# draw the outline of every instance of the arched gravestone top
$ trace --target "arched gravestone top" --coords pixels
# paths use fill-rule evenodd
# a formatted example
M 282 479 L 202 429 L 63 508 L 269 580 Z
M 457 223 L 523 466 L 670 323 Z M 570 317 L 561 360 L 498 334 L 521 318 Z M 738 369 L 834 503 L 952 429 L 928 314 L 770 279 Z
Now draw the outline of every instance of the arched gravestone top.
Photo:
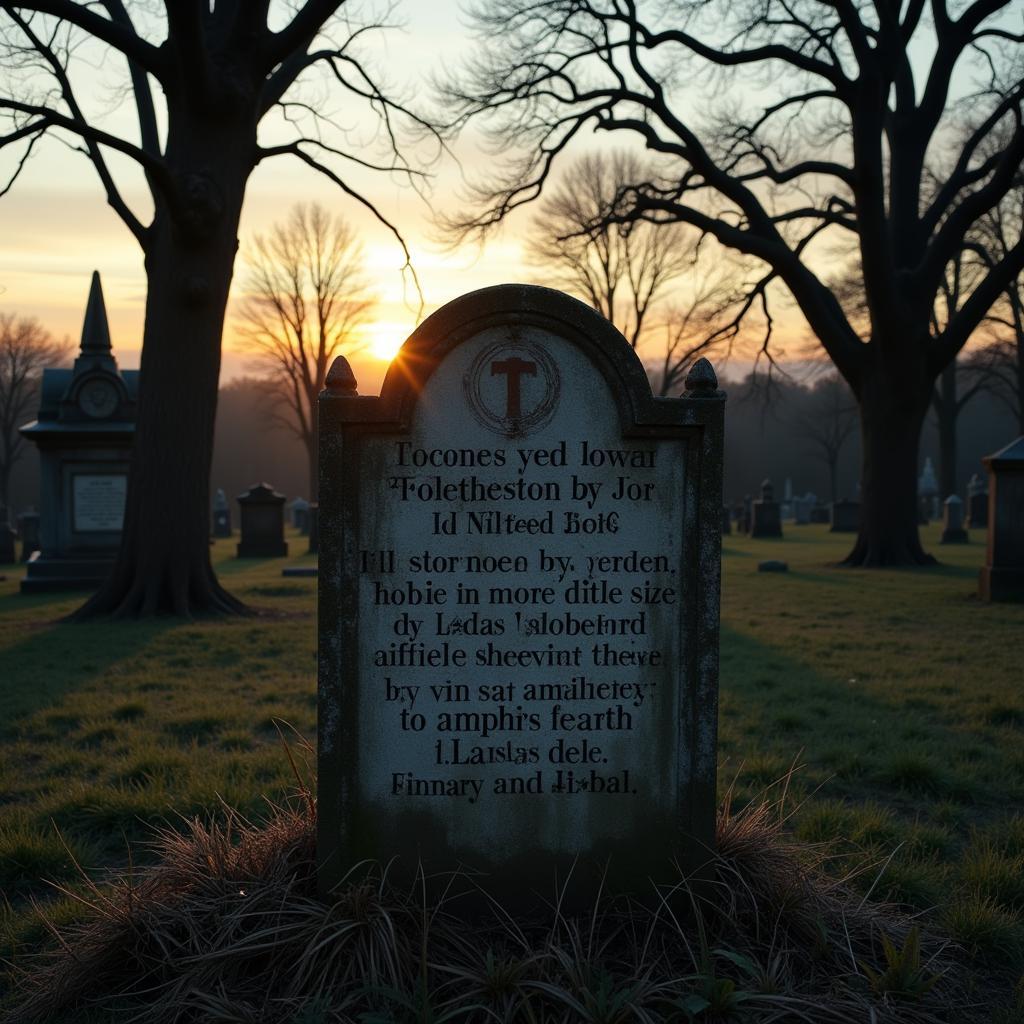
M 694 366 L 683 398 L 655 399 L 637 355 L 609 322 L 578 301 L 549 289 L 509 284 L 465 295 L 432 314 L 403 344 L 377 397 L 360 396 L 349 364 L 335 361 L 320 399 L 320 463 L 318 853 L 321 887 L 327 892 L 359 861 L 397 858 L 395 871 L 470 869 L 487 875 L 486 888 L 503 896 L 549 890 L 578 860 L 580 880 L 609 864 L 613 885 L 650 892 L 650 878 L 671 876 L 673 860 L 691 869 L 706 863 L 714 829 L 723 398 L 707 360 Z

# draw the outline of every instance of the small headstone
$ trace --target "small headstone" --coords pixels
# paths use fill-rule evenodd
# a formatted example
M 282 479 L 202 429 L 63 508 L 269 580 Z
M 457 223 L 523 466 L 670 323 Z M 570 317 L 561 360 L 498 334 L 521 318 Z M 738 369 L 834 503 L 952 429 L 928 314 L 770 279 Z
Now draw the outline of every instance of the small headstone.
M 788 563 L 780 560 L 765 560 L 758 563 L 758 572 L 770 572 L 779 573 L 788 571 Z
M 33 508 L 21 514 L 18 519 L 19 531 L 21 539 L 22 549 L 21 562 L 29 562 L 32 555 L 38 551 L 40 546 L 39 536 L 40 516 Z
M 822 504 L 814 504 L 810 511 L 810 522 L 813 524 L 826 524 L 830 522 L 831 518 L 829 506 Z
M 963 526 L 964 514 L 963 500 L 957 495 L 950 495 L 944 502 L 943 532 L 940 540 L 941 544 L 962 543 L 968 543 L 968 535 Z
M 984 481 L 978 474 L 974 474 L 969 482 L 967 491 L 968 497 L 967 526 L 972 529 L 987 529 L 988 501 L 987 487 Z
M 846 499 L 842 499 L 832 504 L 830 519 L 830 532 L 858 532 L 860 525 L 860 519 L 861 507 L 859 502 Z
M 316 578 L 318 574 L 318 567 L 314 566 L 292 566 L 282 570 L 282 577 Z
M 810 523 L 811 519 L 811 511 L 817 500 L 813 494 L 809 493 L 803 496 L 795 498 L 793 504 L 794 520 L 797 525 L 806 525 Z
M 756 538 L 782 538 L 782 532 L 780 506 L 774 499 L 774 489 L 770 480 L 765 479 L 762 483 L 760 500 L 754 502 L 752 508 L 752 521 L 750 535 Z
M 230 507 L 223 489 L 217 489 L 213 507 L 213 536 L 217 538 L 226 538 L 232 536 L 232 528 Z
M 723 506 L 722 511 L 722 535 L 731 535 L 731 517 L 729 508 L 727 506 Z
M 16 533 L 9 521 L 9 514 L 6 507 L 0 505 L 0 564 L 13 564 L 17 562 L 16 547 Z
M 1024 601 L 1024 435 L 1002 450 L 981 460 L 988 472 L 989 524 L 985 564 L 980 573 L 979 587 L 982 599 L 992 601 Z
M 284 539 L 284 509 L 285 497 L 275 492 L 269 484 L 262 483 L 252 486 L 248 492 L 238 496 L 240 512 L 240 541 L 237 547 L 237 557 L 283 557 L 288 555 L 288 546 Z
M 289 507 L 291 524 L 293 528 L 298 529 L 303 536 L 308 536 L 309 532 L 309 513 L 310 503 L 306 500 L 300 497 L 292 502 Z
M 319 400 L 320 469 L 318 862 L 321 890 L 328 891 L 360 861 L 391 862 L 396 875 L 465 869 L 501 899 L 536 904 L 571 874 L 568 902 L 591 899 L 606 869 L 610 888 L 647 892 L 678 863 L 686 871 L 705 867 L 714 834 L 723 400 L 710 364 L 702 358 L 690 371 L 682 399 L 654 399 L 635 351 L 607 320 L 572 298 L 544 288 L 508 284 L 467 295 L 437 310 L 405 342 L 376 397 L 361 397 L 345 359 L 336 359 Z

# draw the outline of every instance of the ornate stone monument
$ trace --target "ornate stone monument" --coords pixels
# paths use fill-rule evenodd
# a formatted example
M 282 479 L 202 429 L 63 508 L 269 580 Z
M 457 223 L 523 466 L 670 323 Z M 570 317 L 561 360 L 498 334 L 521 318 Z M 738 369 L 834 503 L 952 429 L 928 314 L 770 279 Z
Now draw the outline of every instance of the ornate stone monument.
M 1024 435 L 998 452 L 981 460 L 989 475 L 988 491 L 989 502 L 986 562 L 980 573 L 980 595 L 986 601 L 1024 601 Z
M 22 434 L 38 446 L 40 457 L 40 504 L 39 555 L 30 560 L 20 590 L 27 593 L 67 589 L 95 589 L 107 575 L 120 543 L 131 448 L 134 437 L 138 380 L 137 371 L 119 371 L 113 354 L 99 274 L 94 271 L 83 326 L 80 351 L 72 369 L 44 369 L 37 420 L 21 428 Z
M 327 892 L 358 862 L 396 858 L 391 870 L 409 876 L 465 866 L 490 893 L 530 901 L 572 875 L 571 901 L 591 897 L 606 866 L 609 886 L 650 893 L 652 881 L 704 866 L 714 839 L 723 400 L 709 362 L 701 359 L 689 373 L 683 398 L 654 399 L 639 359 L 611 324 L 582 303 L 549 289 L 509 284 L 466 295 L 434 312 L 407 340 L 387 373 L 379 398 L 360 396 L 347 361 L 336 359 L 320 399 L 320 491 L 318 851 L 320 887 Z
M 769 479 L 765 479 L 761 486 L 761 498 L 753 502 L 750 535 L 756 538 L 779 538 L 783 536 L 781 521 L 781 512 L 779 503 L 774 500 L 774 491 L 773 484 Z
M 284 538 L 284 496 L 274 491 L 272 485 L 261 483 L 251 487 L 248 491 L 237 498 L 240 509 L 240 540 L 237 546 L 237 557 L 285 557 L 288 553 L 288 546 Z

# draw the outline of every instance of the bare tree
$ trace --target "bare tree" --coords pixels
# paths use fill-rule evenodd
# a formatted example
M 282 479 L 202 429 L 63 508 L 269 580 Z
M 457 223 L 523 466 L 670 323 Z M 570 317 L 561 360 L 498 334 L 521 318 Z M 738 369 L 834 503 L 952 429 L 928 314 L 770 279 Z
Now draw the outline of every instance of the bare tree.
M 38 387 L 42 369 L 59 363 L 68 355 L 68 342 L 55 342 L 47 331 L 33 318 L 18 318 L 13 314 L 0 313 L 0 507 L 10 508 L 10 480 L 12 469 L 23 453 L 23 439 L 18 430 L 29 418 L 38 398 Z
M 583 299 L 615 325 L 635 350 L 643 336 L 649 312 L 671 283 L 692 263 L 694 244 L 680 225 L 659 226 L 648 223 L 624 225 L 612 221 L 620 201 L 620 189 L 632 183 L 642 171 L 641 161 L 633 154 L 620 150 L 609 154 L 591 153 L 572 163 L 554 194 L 543 201 L 540 215 L 534 220 L 527 250 L 530 259 L 544 268 L 545 281 Z
M 487 230 L 545 191 L 552 170 L 573 139 L 592 129 L 633 135 L 660 157 L 661 174 L 637 179 L 624 191 L 613 221 L 687 223 L 764 266 L 736 317 L 760 306 L 771 338 L 771 285 L 781 281 L 857 399 L 861 409 L 863 514 L 856 544 L 845 561 L 853 565 L 922 564 L 933 560 L 921 548 L 915 511 L 918 441 L 938 373 L 955 358 L 1003 290 L 1024 268 L 1024 240 L 1018 234 L 960 303 L 937 337 L 929 326 L 946 267 L 961 251 L 972 226 L 1008 192 L 1024 155 L 1024 86 L 1020 74 L 1023 33 L 1005 23 L 1011 0 L 870 2 L 801 0 L 685 0 L 672 4 L 626 0 L 478 0 L 474 16 L 481 37 L 471 65 L 445 91 L 459 125 L 480 118 L 508 158 L 476 190 L 476 206 L 451 226 L 466 232 Z M 869 330 L 862 340 L 822 275 L 828 245 L 852 244 L 862 264 Z M 953 144 L 954 91 L 967 81 L 978 84 L 969 100 L 977 126 L 955 145 L 948 176 L 930 196 L 925 169 L 931 154 Z
M 263 372 L 264 390 L 273 405 L 273 416 L 280 425 L 295 432 L 306 448 L 309 468 L 309 492 L 311 500 L 317 500 L 318 482 L 317 399 L 334 356 L 359 347 L 358 328 L 366 322 L 376 303 L 363 269 L 363 251 L 350 225 L 342 217 L 332 217 L 322 206 L 297 204 L 285 222 L 275 225 L 267 237 L 257 236 L 248 259 L 249 273 L 239 314 L 241 334 L 256 351 L 255 368 Z
M 837 372 L 826 374 L 815 383 L 807 399 L 806 408 L 793 422 L 793 426 L 806 443 L 809 454 L 825 464 L 829 477 L 830 499 L 834 504 L 838 498 L 838 469 L 841 452 L 847 441 L 856 429 L 858 422 L 857 403 L 849 387 Z
M 1006 286 L 986 317 L 988 339 L 984 347 L 974 353 L 968 361 L 969 369 L 984 390 L 1006 405 L 1015 417 L 1020 433 L 1024 435 L 1024 273 L 1018 273 Z M 1021 234 L 1024 217 L 1024 171 L 1018 171 L 1014 188 L 987 212 L 977 226 L 973 249 L 975 257 L 987 266 L 1006 257 Z
M 352 0 L 165 0 L 128 5 L 122 0 L 29 0 L 0 4 L 0 146 L 12 147 L 15 179 L 42 138 L 53 135 L 91 162 L 108 201 L 143 249 L 148 282 L 136 437 L 120 549 L 110 578 L 79 614 L 243 612 L 244 606 L 219 586 L 210 565 L 208 545 L 209 476 L 224 317 L 233 271 L 240 214 L 250 173 L 268 160 L 286 156 L 325 176 L 349 197 L 364 204 L 402 240 L 398 232 L 348 179 L 349 169 L 417 177 L 398 148 L 399 129 L 405 122 L 430 130 L 382 86 L 369 66 L 365 45 L 384 24 Z M 78 94 L 95 87 L 97 61 L 125 74 L 124 96 L 133 101 L 136 127 L 120 135 L 121 120 L 96 113 Z M 153 208 L 149 223 L 129 205 L 125 181 L 145 180 Z M 137 180 L 121 173 L 134 163 Z

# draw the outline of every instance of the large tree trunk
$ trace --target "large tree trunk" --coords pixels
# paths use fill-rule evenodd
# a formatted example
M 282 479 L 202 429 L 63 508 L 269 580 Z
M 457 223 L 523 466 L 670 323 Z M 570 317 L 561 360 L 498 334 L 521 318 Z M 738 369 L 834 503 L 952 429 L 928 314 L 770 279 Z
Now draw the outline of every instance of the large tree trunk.
M 842 564 L 850 566 L 878 567 L 934 564 L 935 560 L 922 549 L 918 533 L 917 478 L 919 438 L 932 393 L 933 382 L 926 364 L 927 345 L 921 345 L 915 353 L 909 344 L 902 352 L 910 358 L 900 359 L 897 365 L 881 357 L 865 369 L 865 375 L 857 391 L 860 404 L 862 448 L 861 520 L 857 543 Z M 877 353 L 881 347 L 874 341 L 871 348 Z
M 227 613 L 243 613 L 246 607 L 219 586 L 209 559 L 209 480 L 218 389 L 222 330 L 236 251 L 239 216 L 252 153 L 251 135 L 230 139 L 230 126 L 194 120 L 168 141 L 168 161 L 180 169 L 181 205 L 175 210 L 158 201 L 145 253 L 148 283 L 137 424 L 121 544 L 111 576 L 76 616 Z

